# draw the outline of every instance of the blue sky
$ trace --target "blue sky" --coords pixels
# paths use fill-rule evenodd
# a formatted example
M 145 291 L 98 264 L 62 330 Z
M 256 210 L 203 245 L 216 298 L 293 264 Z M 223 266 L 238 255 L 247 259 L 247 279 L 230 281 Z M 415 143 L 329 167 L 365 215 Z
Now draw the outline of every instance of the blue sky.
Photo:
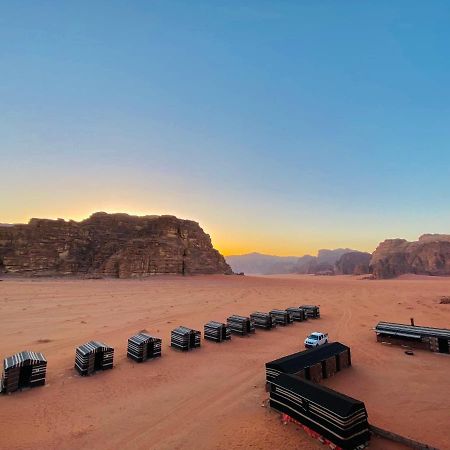
M 177 1 L 42 1 L 0 2 L 0 156 L 3 188 L 0 194 L 0 222 L 26 221 L 31 217 L 83 218 L 98 210 L 151 214 L 166 213 L 196 220 L 211 234 L 214 244 L 226 254 L 256 251 L 287 255 L 314 252 L 319 248 L 344 246 L 372 251 L 380 240 L 392 237 L 415 238 L 423 232 L 450 232 L 450 201 L 450 4 L 446 1 Z

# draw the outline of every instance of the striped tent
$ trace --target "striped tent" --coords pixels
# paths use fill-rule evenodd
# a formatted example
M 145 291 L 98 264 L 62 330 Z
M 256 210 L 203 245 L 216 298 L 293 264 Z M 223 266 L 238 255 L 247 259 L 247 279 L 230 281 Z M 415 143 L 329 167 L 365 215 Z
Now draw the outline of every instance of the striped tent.
M 232 333 L 238 334 L 242 336 L 255 332 L 255 329 L 253 321 L 251 318 L 237 315 L 233 315 L 227 318 L 227 324 L 230 329 Z
M 91 341 L 76 348 L 75 363 L 75 369 L 82 375 L 89 375 L 98 370 L 105 370 L 113 368 L 113 363 L 114 349 L 101 342 L 95 341 Z
M 276 410 L 287 415 L 318 433 L 340 447 L 345 450 L 352 450 L 367 443 L 370 437 L 367 412 L 364 403 L 325 387 L 287 374 L 279 374 L 270 386 L 270 406 Z
M 379 322 L 375 328 L 378 341 L 386 341 L 393 344 L 406 345 L 417 348 L 425 349 L 441 353 L 450 353 L 450 329 L 419 326 L 385 322 Z
M 307 318 L 313 318 L 315 319 L 320 318 L 320 310 L 319 306 L 313 305 L 302 305 L 298 308 L 304 309 L 306 313 Z
M 226 340 L 231 340 L 231 330 L 226 324 L 214 321 L 211 321 L 204 325 L 204 338 L 210 340 L 217 342 L 222 342 Z
M 201 343 L 201 332 L 184 326 L 180 326 L 171 331 L 171 346 L 177 349 L 184 351 L 188 351 L 192 349 L 200 347 Z
M 281 373 L 293 374 L 298 377 L 317 382 L 324 378 L 328 378 L 337 372 L 351 365 L 351 359 L 350 348 L 338 342 L 333 342 L 317 347 L 289 355 L 273 361 L 266 363 L 266 382 L 271 383 Z
M 133 336 L 128 339 L 127 356 L 128 357 L 138 362 L 142 362 L 147 360 L 161 356 L 161 344 L 162 340 L 159 338 L 153 337 L 143 331 Z
M 40 386 L 45 385 L 45 381 L 47 365 L 47 361 L 42 353 L 30 351 L 23 351 L 4 359 L 3 372 L 0 391 L 6 393 L 10 393 L 23 388 Z
M 270 329 L 276 327 L 276 321 L 272 315 L 268 313 L 260 312 L 255 312 L 251 314 L 250 313 L 250 318 L 253 322 L 255 327 L 258 327 L 266 329 Z
M 282 326 L 288 325 L 293 323 L 293 314 L 286 310 L 272 310 L 271 309 L 270 314 L 272 316 L 276 323 Z
M 292 314 L 292 317 L 294 321 L 302 321 L 307 320 L 307 317 L 306 312 L 303 308 L 297 307 L 289 307 L 285 310 Z

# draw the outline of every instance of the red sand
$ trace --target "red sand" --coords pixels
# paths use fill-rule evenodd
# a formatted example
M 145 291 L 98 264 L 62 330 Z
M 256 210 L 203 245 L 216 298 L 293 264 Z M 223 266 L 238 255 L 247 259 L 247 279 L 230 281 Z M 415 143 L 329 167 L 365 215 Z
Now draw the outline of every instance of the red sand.
M 409 277 L 405 279 L 384 281 L 360 280 L 354 277 L 324 277 L 302 276 L 265 277 L 200 276 L 196 277 L 157 277 L 146 280 L 6 280 L 0 283 L 0 354 L 2 358 L 25 349 L 43 352 L 48 360 L 47 386 L 0 397 L 0 448 L 11 449 L 235 449 L 325 448 L 291 425 L 282 425 L 277 414 L 260 405 L 266 399 L 264 362 L 302 349 L 302 341 L 308 333 L 315 330 L 328 332 L 331 340 L 339 340 L 351 347 L 353 366 L 323 383 L 366 402 L 370 423 L 443 449 L 450 449 L 450 356 L 423 351 L 407 356 L 402 348 L 377 343 L 372 328 L 379 320 L 405 322 L 414 316 L 416 324 L 445 327 L 450 326 L 450 305 L 439 305 L 439 297 L 450 294 L 450 279 Z M 248 338 L 233 337 L 231 342 L 216 344 L 203 341 L 200 349 L 187 353 L 179 353 L 169 348 L 170 330 L 181 324 L 202 330 L 208 320 L 224 321 L 228 315 L 299 305 L 304 303 L 320 304 L 323 318 L 265 332 L 260 331 Z M 102 340 L 115 348 L 115 369 L 90 377 L 78 377 L 73 368 L 75 347 L 91 339 Z M 143 329 L 163 338 L 163 357 L 140 365 L 126 358 L 127 337 Z M 369 447 L 375 449 L 402 448 L 376 438 Z

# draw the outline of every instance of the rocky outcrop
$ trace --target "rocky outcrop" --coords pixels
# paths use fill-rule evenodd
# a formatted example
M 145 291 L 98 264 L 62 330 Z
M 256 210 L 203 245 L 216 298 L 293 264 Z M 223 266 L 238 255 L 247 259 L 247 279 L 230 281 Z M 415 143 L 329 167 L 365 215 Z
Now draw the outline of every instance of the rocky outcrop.
M 0 226 L 0 271 L 13 274 L 32 275 L 75 275 L 92 274 L 123 278 L 147 276 L 158 274 L 200 274 L 233 273 L 221 254 L 213 248 L 210 238 L 196 222 L 179 219 L 173 216 L 145 216 L 141 217 L 119 214 L 96 213 L 87 219 L 80 222 L 59 220 L 31 219 L 29 223 L 11 226 Z
M 343 254 L 335 264 L 335 274 L 354 275 L 359 275 L 368 274 L 370 270 L 369 266 L 372 254 L 364 252 L 353 251 L 348 253 Z
M 371 269 L 376 278 L 391 278 L 408 273 L 428 275 L 450 275 L 450 235 L 427 234 L 420 237 L 418 241 L 409 242 L 403 239 L 390 239 L 380 243 L 372 256 L 370 264 Z

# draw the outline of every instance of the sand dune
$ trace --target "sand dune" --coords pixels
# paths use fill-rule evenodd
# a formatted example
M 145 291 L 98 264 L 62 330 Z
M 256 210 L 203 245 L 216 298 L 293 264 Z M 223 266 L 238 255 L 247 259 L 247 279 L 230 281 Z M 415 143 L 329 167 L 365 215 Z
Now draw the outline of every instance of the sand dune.
M 209 449 L 242 448 L 268 449 L 281 448 L 315 449 L 324 448 L 291 425 L 283 426 L 276 414 L 260 406 L 267 395 L 264 390 L 264 362 L 300 350 L 306 334 L 314 330 L 327 331 L 332 340 L 340 340 L 352 348 L 353 367 L 325 381 L 326 385 L 365 401 L 371 423 L 443 449 L 450 448 L 450 386 L 448 382 L 450 356 L 417 350 L 414 356 L 405 355 L 403 349 L 377 343 L 372 328 L 378 320 L 406 322 L 413 316 L 417 324 L 445 327 L 450 326 L 450 305 L 439 305 L 439 297 L 450 294 L 450 279 L 408 277 L 404 279 L 383 281 L 359 280 L 354 277 L 315 277 L 309 276 L 255 277 L 199 276 L 195 277 L 157 277 L 141 281 L 120 280 L 6 280 L 0 283 L 0 357 L 26 349 L 42 351 L 48 359 L 47 386 L 0 397 L 0 447 L 10 449 L 150 449 Z M 216 344 L 203 341 L 201 349 L 185 354 L 169 349 L 170 330 L 180 324 L 203 330 L 203 324 L 210 320 L 224 321 L 228 315 L 302 304 L 320 304 L 323 318 L 265 332 L 260 331 L 248 338 L 233 337 L 231 342 Z M 86 378 L 79 377 L 73 369 L 75 346 L 92 339 L 102 340 L 115 348 L 115 369 Z M 126 338 L 143 329 L 163 338 L 163 356 L 159 360 L 138 364 L 126 359 Z M 375 449 L 401 448 L 375 439 L 370 446 Z

